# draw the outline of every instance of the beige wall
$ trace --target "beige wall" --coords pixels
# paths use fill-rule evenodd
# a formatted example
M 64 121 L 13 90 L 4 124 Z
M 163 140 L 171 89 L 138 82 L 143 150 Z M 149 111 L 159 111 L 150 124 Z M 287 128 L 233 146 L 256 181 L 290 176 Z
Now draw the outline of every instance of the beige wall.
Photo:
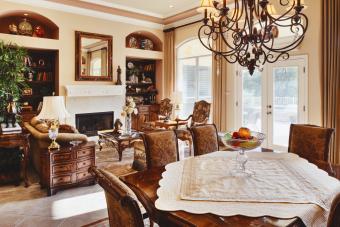
M 125 81 L 125 65 L 126 57 L 129 56 L 158 59 L 163 59 L 163 52 L 136 50 L 125 48 L 125 37 L 132 32 L 141 31 L 147 31 L 155 34 L 163 43 L 163 30 L 152 29 L 135 25 L 95 18 L 93 17 L 74 14 L 53 10 L 25 5 L 11 3 L 0 0 L 0 14 L 15 10 L 26 10 L 35 12 L 44 16 L 56 23 L 59 28 L 59 40 L 40 39 L 36 38 L 20 36 L 16 36 L 5 34 L 0 34 L 0 39 L 16 43 L 22 46 L 34 48 L 55 49 L 59 50 L 59 75 L 60 79 L 59 84 L 59 89 L 60 95 L 65 95 L 64 87 L 65 85 L 76 84 L 90 84 L 94 83 L 99 84 L 111 84 L 116 81 L 116 70 L 119 64 L 122 69 L 122 80 Z M 113 82 L 79 82 L 75 81 L 75 30 L 109 35 L 113 35 Z
M 304 0 L 308 7 L 305 13 L 309 19 L 309 26 L 304 40 L 298 51 L 291 52 L 291 55 L 307 55 L 309 63 L 308 68 L 309 75 L 308 76 L 308 105 L 309 109 L 308 116 L 308 121 L 312 124 L 321 125 L 321 83 L 320 79 L 321 67 L 321 6 L 321 0 Z M 235 128 L 234 124 L 235 90 L 235 65 L 228 64 L 228 98 L 228 113 L 227 120 L 228 124 L 227 126 L 230 130 Z M 197 38 L 197 34 L 200 23 L 181 28 L 176 30 L 176 35 L 175 39 L 176 47 L 185 41 L 193 38 Z

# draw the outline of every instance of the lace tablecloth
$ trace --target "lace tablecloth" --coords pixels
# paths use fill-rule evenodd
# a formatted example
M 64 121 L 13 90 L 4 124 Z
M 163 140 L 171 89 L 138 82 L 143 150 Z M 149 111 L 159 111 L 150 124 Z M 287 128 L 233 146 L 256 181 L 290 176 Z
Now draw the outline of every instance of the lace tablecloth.
M 307 226 L 326 226 L 329 210 L 334 197 L 340 190 L 340 184 L 338 180 L 332 177 L 312 164 L 294 154 L 260 153 L 248 153 L 249 159 L 248 167 L 255 171 L 255 176 L 248 178 L 235 178 L 230 175 L 230 170 L 235 165 L 234 160 L 235 152 L 217 152 L 207 155 L 189 159 L 167 165 L 160 182 L 160 187 L 157 192 L 158 198 L 155 205 L 158 209 L 167 211 L 182 210 L 192 213 L 211 213 L 222 216 L 242 215 L 251 217 L 270 216 L 281 218 L 287 218 L 300 217 Z

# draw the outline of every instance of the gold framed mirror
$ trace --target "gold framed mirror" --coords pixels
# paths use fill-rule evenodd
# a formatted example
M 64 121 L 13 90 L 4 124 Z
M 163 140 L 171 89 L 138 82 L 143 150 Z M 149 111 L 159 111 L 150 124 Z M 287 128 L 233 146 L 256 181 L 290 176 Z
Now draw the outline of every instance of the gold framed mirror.
M 76 50 L 75 55 L 75 66 L 76 72 L 75 81 L 112 81 L 112 36 L 85 32 L 76 31 L 75 36 L 76 40 L 75 41 Z

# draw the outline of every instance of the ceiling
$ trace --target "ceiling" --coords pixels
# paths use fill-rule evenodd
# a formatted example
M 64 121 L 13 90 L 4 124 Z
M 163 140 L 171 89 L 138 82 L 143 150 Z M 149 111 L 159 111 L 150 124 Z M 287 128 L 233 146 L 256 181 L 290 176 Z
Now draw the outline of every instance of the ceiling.
M 163 18 L 169 17 L 182 12 L 195 8 L 199 6 L 199 0 L 81 0 L 83 1 L 92 3 L 111 7 L 119 9 L 143 14 L 156 17 Z

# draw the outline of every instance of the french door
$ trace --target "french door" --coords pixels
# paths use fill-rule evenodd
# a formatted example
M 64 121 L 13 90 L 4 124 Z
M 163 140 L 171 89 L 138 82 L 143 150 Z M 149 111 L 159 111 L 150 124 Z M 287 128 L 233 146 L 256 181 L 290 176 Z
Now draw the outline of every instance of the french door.
M 290 124 L 295 123 L 306 123 L 308 118 L 307 107 L 308 101 L 307 96 L 308 92 L 307 69 L 307 56 L 296 56 L 289 59 L 290 60 L 281 61 L 271 64 L 267 64 L 262 72 L 256 71 L 253 76 L 249 75 L 248 70 L 238 66 L 236 85 L 237 89 L 236 100 L 236 126 L 241 127 L 247 127 L 254 131 L 259 131 L 265 133 L 267 137 L 262 146 L 277 150 L 287 150 Z

